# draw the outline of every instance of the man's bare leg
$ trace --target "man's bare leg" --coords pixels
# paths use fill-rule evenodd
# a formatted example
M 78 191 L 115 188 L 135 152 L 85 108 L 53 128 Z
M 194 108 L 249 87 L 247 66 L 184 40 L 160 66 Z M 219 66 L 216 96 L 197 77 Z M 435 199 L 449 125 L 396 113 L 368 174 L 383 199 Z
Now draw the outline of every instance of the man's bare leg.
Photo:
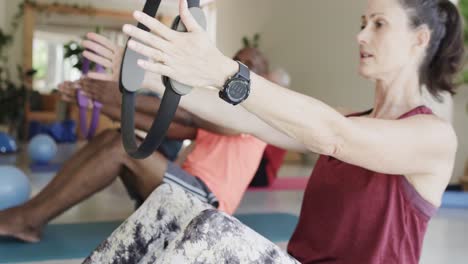
M 121 180 L 130 188 L 135 191 L 140 198 L 146 199 L 156 187 L 160 185 L 167 167 L 167 160 L 160 153 L 155 153 L 146 160 L 134 160 L 127 155 L 122 145 L 120 135 L 117 131 L 107 135 L 106 144 L 100 144 L 100 148 L 87 159 L 82 162 L 80 166 L 76 166 L 76 170 L 68 174 L 61 172 L 53 182 L 42 191 L 40 199 L 34 199 L 21 206 L 0 212 L 0 235 L 14 237 L 27 242 L 39 242 L 42 229 L 48 222 L 71 207 L 110 185 L 119 175 L 124 175 Z M 126 175 L 121 172 L 124 167 L 132 173 Z
M 52 181 L 39 193 L 28 202 L 30 205 L 43 202 L 43 200 L 47 200 L 51 193 L 56 192 L 56 189 L 61 188 L 78 169 L 80 167 L 89 159 L 93 157 L 97 152 L 112 141 L 117 133 L 117 130 L 110 129 L 101 133 L 95 137 L 75 153 L 69 160 L 64 163 L 62 167 Z
M 139 199 L 143 201 L 147 199 L 152 192 L 163 182 L 163 178 L 168 166 L 168 161 L 163 155 L 158 152 L 154 152 L 149 158 L 142 160 L 130 159 L 132 158 L 125 159 L 124 164 L 125 172 L 120 175 L 122 181 L 127 188 L 135 192 Z
M 0 212 L 0 236 L 11 236 L 29 242 L 35 242 L 39 241 L 41 232 L 44 225 L 49 221 L 72 206 L 87 198 L 112 183 L 118 175 L 123 163 L 125 154 L 123 149 L 117 149 L 115 142 L 120 141 L 120 134 L 115 131 L 107 131 L 96 138 L 81 150 L 67 162 L 54 179 L 35 197 L 23 205 Z

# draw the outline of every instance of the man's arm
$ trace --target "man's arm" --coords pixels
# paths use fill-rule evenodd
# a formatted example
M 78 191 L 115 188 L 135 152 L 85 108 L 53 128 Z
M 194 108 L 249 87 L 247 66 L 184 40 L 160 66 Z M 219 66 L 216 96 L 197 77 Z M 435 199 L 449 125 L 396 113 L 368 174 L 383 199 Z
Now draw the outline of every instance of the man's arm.
M 154 116 L 159 111 L 161 103 L 161 99 L 157 97 L 153 96 L 145 95 L 136 95 L 136 111 L 146 114 Z M 174 116 L 173 121 L 182 125 L 189 126 L 194 126 L 193 114 L 180 107 L 178 107 Z
M 239 132 L 231 129 L 225 128 L 203 119 L 187 111 L 181 107 L 177 108 L 173 121 L 183 126 L 191 126 L 203 129 L 210 132 L 218 134 L 227 135 L 238 135 Z M 140 95 L 136 97 L 137 111 L 145 114 L 153 116 L 159 110 L 161 102 L 161 98 L 150 96 L 144 95 Z
M 173 122 L 172 122 L 167 132 L 166 137 L 169 139 L 180 140 L 191 139 L 195 139 L 197 132 L 197 128 L 192 126 L 186 126 Z M 139 129 L 145 131 L 149 131 L 153 122 L 154 118 L 151 116 L 139 112 L 135 112 L 135 125 L 136 129 Z M 102 111 L 103 114 L 116 121 L 121 121 L 121 109 L 117 107 L 109 106 L 103 106 Z
M 97 80 L 89 78 L 84 78 L 79 81 L 81 87 L 87 96 L 102 103 L 104 105 L 110 107 L 120 108 L 122 104 L 122 96 L 119 90 L 118 82 L 114 81 L 109 81 Z M 135 107 L 137 112 L 149 115 L 155 115 L 160 107 L 161 100 L 154 96 L 140 94 L 135 96 Z M 174 120 L 180 124 L 189 126 L 192 125 L 192 114 L 179 107 L 176 111 Z

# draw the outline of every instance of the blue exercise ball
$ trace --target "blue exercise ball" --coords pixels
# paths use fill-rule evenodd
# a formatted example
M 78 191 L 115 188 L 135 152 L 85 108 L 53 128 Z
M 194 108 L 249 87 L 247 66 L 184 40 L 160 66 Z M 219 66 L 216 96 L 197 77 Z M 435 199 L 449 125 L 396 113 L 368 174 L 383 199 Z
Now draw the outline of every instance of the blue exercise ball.
M 30 198 L 31 190 L 31 186 L 28 178 L 22 171 L 15 167 L 11 166 L 0 166 L 0 211 L 23 204 Z
M 0 154 L 5 154 L 14 153 L 18 150 L 16 142 L 11 136 L 3 132 L 0 132 Z
M 55 157 L 57 153 L 57 145 L 53 138 L 45 134 L 41 134 L 33 137 L 30 142 L 28 146 L 28 153 L 31 160 L 38 163 L 47 163 L 51 161 Z

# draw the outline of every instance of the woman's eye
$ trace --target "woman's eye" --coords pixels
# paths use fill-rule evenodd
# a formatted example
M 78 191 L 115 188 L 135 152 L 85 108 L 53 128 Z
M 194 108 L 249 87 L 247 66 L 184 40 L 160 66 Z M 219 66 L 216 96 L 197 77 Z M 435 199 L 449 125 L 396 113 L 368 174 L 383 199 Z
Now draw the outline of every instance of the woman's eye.
M 377 21 L 376 23 L 375 21 L 376 28 L 380 28 L 384 25 L 383 22 L 379 21 Z

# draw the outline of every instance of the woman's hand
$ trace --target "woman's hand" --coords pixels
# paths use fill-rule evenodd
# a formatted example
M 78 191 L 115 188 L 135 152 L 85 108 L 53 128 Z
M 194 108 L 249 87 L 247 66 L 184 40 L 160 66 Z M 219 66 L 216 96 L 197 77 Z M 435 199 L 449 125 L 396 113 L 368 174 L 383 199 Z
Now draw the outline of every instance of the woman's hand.
M 181 19 L 186 27 L 188 32 L 178 32 L 169 28 L 157 20 L 141 12 L 136 11 L 134 14 L 135 19 L 149 28 L 152 32 L 147 32 L 132 25 L 125 25 L 122 30 L 134 39 L 141 41 L 139 42 L 133 40 L 128 43 L 128 47 L 137 52 L 149 58 L 149 60 L 140 60 L 138 65 L 148 72 L 166 76 L 181 83 L 195 87 L 202 87 L 213 86 L 219 88 L 223 85 L 228 78 L 236 73 L 238 69 L 238 64 L 234 61 L 222 54 L 211 41 L 208 35 L 196 21 L 189 11 L 186 0 L 180 0 L 179 7 Z
M 151 72 L 147 71 L 145 74 L 143 82 L 141 86 L 142 88 L 151 90 L 156 93 L 160 95 L 164 94 L 166 88 L 162 80 L 162 76 L 158 74 Z
M 118 81 L 120 76 L 121 61 L 122 61 L 124 49 L 115 44 L 104 36 L 94 33 L 87 33 L 87 39 L 82 42 L 83 47 L 89 50 L 83 52 L 83 56 L 92 61 L 96 63 L 101 65 L 111 71 L 102 73 L 96 72 L 91 72 L 87 74 L 89 78 L 106 81 Z

